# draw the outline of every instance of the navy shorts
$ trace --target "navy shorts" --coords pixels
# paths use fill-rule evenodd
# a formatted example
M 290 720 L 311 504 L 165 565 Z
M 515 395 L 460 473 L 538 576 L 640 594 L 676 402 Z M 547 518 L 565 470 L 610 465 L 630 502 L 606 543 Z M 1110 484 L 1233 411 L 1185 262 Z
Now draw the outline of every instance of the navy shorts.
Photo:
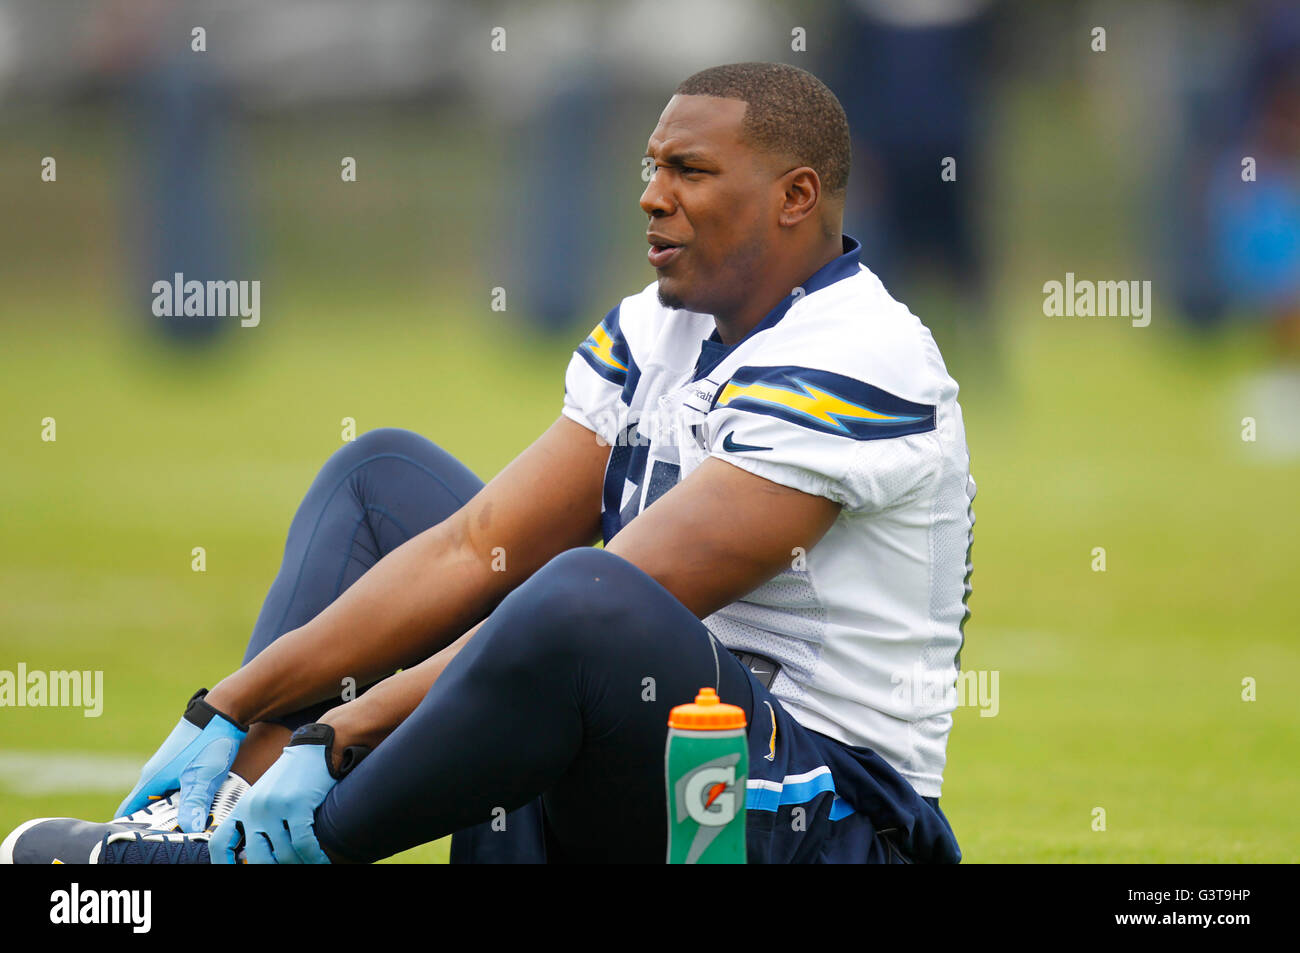
M 935 798 L 922 798 L 888 763 L 868 748 L 847 745 L 799 724 L 757 678 L 749 674 L 754 694 L 753 718 L 749 730 L 749 775 L 747 797 L 747 846 L 750 863 L 956 863 L 961 859 L 957 841 Z

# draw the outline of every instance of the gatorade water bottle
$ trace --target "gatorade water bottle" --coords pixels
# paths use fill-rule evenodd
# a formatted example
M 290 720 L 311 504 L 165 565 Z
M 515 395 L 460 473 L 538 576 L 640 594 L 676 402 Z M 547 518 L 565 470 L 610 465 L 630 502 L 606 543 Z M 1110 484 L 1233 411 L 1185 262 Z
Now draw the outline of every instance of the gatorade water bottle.
M 746 795 L 748 768 L 746 721 L 742 708 L 722 703 L 714 690 L 707 687 L 701 689 L 694 703 L 675 706 L 670 713 L 665 758 L 668 812 L 668 864 L 721 864 L 746 862 Z

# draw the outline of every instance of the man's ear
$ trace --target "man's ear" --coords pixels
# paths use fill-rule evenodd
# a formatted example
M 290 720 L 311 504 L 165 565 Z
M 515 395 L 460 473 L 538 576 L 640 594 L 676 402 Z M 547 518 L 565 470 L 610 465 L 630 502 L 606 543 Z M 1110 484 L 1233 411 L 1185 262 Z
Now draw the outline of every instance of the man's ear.
M 796 225 L 817 210 L 821 200 L 822 187 L 817 172 L 810 167 L 802 166 L 791 170 L 782 176 L 783 198 L 779 220 L 779 224 L 785 227 Z

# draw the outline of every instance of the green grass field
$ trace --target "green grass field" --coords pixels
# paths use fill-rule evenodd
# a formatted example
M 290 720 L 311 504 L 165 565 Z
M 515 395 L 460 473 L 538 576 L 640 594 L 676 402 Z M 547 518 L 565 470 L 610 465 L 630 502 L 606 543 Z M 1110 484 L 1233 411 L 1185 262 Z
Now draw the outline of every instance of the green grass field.
M 1205 348 L 1184 341 L 1166 324 L 1140 330 L 1110 318 L 1068 324 L 1028 312 L 1010 315 L 1001 377 L 969 366 L 963 400 L 977 483 L 974 593 L 963 666 L 1000 673 L 997 716 L 958 711 L 942 800 L 969 862 L 1295 861 L 1300 853 L 1294 683 L 1300 669 L 1292 606 L 1300 537 L 1294 493 L 1300 466 L 1259 460 L 1258 446 L 1240 440 L 1239 381 L 1266 360 L 1257 338 L 1243 331 Z M 557 415 L 568 346 L 510 333 L 501 316 L 458 309 L 424 322 L 411 304 L 337 303 L 327 320 L 316 307 L 283 310 L 260 328 L 235 332 L 209 360 L 169 354 L 107 323 L 80 321 L 49 334 L 38 303 L 26 304 L 27 322 L 6 328 L 0 394 L 5 514 L 0 530 L 0 669 L 104 669 L 104 711 L 98 719 L 65 708 L 0 710 L 0 830 L 44 813 L 106 818 L 124 792 L 107 781 L 79 781 L 72 790 L 32 791 L 18 753 L 92 753 L 110 760 L 104 779 L 143 761 L 170 728 L 189 693 L 235 666 L 277 563 L 290 515 L 321 461 L 340 444 L 340 419 L 355 416 L 360 430 L 398 425 L 421 431 L 489 478 Z M 445 861 L 444 841 L 414 849 L 398 860 Z M 41 419 L 57 420 L 57 442 L 40 441 Z M 194 546 L 207 550 L 207 572 L 190 571 Z M 1093 547 L 1106 548 L 1106 572 L 1091 571 Z M 1257 701 L 1241 700 L 1246 677 L 1257 682 Z M 1097 807 L 1106 811 L 1106 830 L 1092 830 Z

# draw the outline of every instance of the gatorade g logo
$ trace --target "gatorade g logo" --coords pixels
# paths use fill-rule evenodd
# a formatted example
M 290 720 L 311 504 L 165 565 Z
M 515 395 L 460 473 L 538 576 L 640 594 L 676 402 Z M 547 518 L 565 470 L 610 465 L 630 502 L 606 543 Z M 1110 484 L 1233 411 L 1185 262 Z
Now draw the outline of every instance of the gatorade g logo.
M 736 768 L 741 754 L 735 752 L 701 764 L 678 779 L 675 786 L 676 823 L 680 824 L 688 817 L 699 825 L 685 860 L 687 864 L 695 863 L 724 827 L 734 819 L 741 805 L 735 788 Z

